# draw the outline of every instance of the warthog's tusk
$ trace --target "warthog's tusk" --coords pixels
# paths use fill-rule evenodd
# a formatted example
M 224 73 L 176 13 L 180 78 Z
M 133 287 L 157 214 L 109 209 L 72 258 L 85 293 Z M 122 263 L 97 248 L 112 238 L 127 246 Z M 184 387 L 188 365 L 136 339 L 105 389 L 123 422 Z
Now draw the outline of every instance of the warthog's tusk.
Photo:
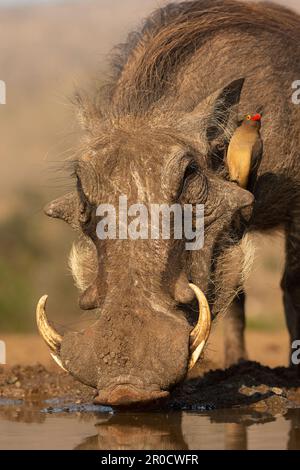
M 54 354 L 55 353 L 51 353 L 50 352 L 51 356 L 58 366 L 66 372 L 68 372 L 63 365 L 61 360 L 59 356 Z
M 60 349 L 61 344 L 62 340 L 62 336 L 53 329 L 50 325 L 47 318 L 45 310 L 46 305 L 48 297 L 49 296 L 45 295 L 39 300 L 36 311 L 36 319 L 39 332 L 44 340 L 51 350 L 51 355 L 56 358 L 56 362 L 59 360 L 57 356 Z
M 206 298 L 202 291 L 194 284 L 189 284 L 190 287 L 194 292 L 197 298 L 199 305 L 199 316 L 197 324 L 190 334 L 190 351 L 191 355 L 189 365 L 189 370 L 193 368 L 200 356 L 206 343 L 210 333 L 211 325 L 211 316 L 209 306 Z

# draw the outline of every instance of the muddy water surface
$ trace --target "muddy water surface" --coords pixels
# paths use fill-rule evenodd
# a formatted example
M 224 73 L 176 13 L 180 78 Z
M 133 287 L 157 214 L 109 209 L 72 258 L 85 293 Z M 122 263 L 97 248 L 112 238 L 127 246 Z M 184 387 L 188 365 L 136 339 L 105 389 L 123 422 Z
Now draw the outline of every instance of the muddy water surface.
M 156 404 L 146 411 L 122 411 L 93 405 L 94 390 L 79 384 L 67 374 L 39 366 L 0 367 L 0 449 L 73 449 L 126 450 L 137 449 L 154 450 L 255 449 L 300 449 L 300 379 L 296 370 L 283 368 L 272 369 L 253 362 L 246 361 L 228 369 L 205 372 L 199 377 L 189 378 L 172 391 L 169 399 Z
M 133 449 L 176 450 L 237 449 L 300 449 L 300 409 L 291 409 L 283 416 L 272 416 L 267 413 L 258 413 L 254 411 L 231 410 L 200 413 L 190 412 L 115 412 L 108 408 L 96 408 L 90 405 L 74 405 L 60 408 L 59 401 L 51 403 L 50 409 L 41 407 L 41 403 L 25 404 L 20 401 L 0 400 L 0 449 L 59 449 L 128 450 Z M 43 405 L 49 406 L 49 402 Z

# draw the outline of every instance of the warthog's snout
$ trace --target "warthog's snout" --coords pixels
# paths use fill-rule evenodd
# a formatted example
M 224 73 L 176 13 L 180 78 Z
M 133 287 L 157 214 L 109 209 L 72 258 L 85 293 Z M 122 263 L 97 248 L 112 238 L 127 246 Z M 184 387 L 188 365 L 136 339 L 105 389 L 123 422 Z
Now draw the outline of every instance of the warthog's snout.
M 61 367 L 83 383 L 97 389 L 96 403 L 114 406 L 125 406 L 156 401 L 168 396 L 170 389 L 184 378 L 188 370 L 193 367 L 203 351 L 210 332 L 211 316 L 206 298 L 199 288 L 190 283 L 191 289 L 194 293 L 199 305 L 199 318 L 193 330 L 184 318 L 180 317 L 180 310 L 176 316 L 150 312 L 146 308 L 139 313 L 133 311 L 121 310 L 114 315 L 104 312 L 94 324 L 80 332 L 69 332 L 62 336 L 49 324 L 45 310 L 47 295 L 41 299 L 37 308 L 37 322 L 40 333 L 49 347 L 53 357 Z
M 137 404 L 145 404 L 166 398 L 169 396 L 169 392 L 156 389 L 151 390 L 142 388 L 141 386 L 130 383 L 126 383 L 122 384 L 118 384 L 105 389 L 101 390 L 95 399 L 95 403 L 103 405 L 116 406 L 131 406 Z

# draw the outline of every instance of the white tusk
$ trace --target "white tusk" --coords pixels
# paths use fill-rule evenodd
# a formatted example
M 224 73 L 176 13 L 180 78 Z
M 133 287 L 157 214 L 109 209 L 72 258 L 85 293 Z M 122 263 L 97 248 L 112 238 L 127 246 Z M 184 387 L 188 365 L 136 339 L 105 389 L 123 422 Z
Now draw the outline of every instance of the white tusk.
M 203 340 L 196 349 L 195 349 L 190 358 L 189 365 L 189 370 L 191 370 L 194 366 L 198 360 L 201 355 L 202 352 L 205 345 L 205 341 Z
M 199 305 L 199 316 L 197 324 L 190 334 L 190 348 L 191 356 L 189 364 L 189 370 L 193 368 L 200 356 L 203 350 L 209 336 L 211 328 L 211 316 L 209 306 L 206 298 L 204 294 L 197 286 L 193 284 L 189 284 L 190 287 L 194 292 L 197 298 Z
M 46 343 L 54 354 L 57 355 L 61 345 L 62 340 L 62 336 L 58 333 L 50 325 L 47 318 L 45 310 L 46 305 L 48 297 L 49 296 L 45 295 L 39 300 L 36 311 L 36 319 L 39 332 Z
M 59 356 L 55 355 L 54 353 L 50 353 L 53 359 L 58 366 L 66 372 L 68 372 L 63 365 L 61 359 L 60 360 Z

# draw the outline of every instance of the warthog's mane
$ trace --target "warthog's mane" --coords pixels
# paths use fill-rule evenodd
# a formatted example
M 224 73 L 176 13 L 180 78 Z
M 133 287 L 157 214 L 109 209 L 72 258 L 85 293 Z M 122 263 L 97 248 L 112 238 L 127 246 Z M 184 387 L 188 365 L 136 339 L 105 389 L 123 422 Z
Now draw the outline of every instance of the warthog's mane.
M 154 12 L 145 22 L 140 31 L 131 33 L 128 38 L 127 42 L 116 47 L 112 62 L 112 78 L 108 87 L 109 104 L 114 103 L 114 112 L 120 114 L 140 114 L 145 112 L 164 95 L 177 71 L 195 52 L 201 46 L 215 34 L 230 29 L 257 35 L 263 30 L 295 40 L 300 38 L 300 25 L 298 17 L 284 7 L 267 2 L 246 3 L 234 0 L 198 0 L 174 4 L 170 4 Z

